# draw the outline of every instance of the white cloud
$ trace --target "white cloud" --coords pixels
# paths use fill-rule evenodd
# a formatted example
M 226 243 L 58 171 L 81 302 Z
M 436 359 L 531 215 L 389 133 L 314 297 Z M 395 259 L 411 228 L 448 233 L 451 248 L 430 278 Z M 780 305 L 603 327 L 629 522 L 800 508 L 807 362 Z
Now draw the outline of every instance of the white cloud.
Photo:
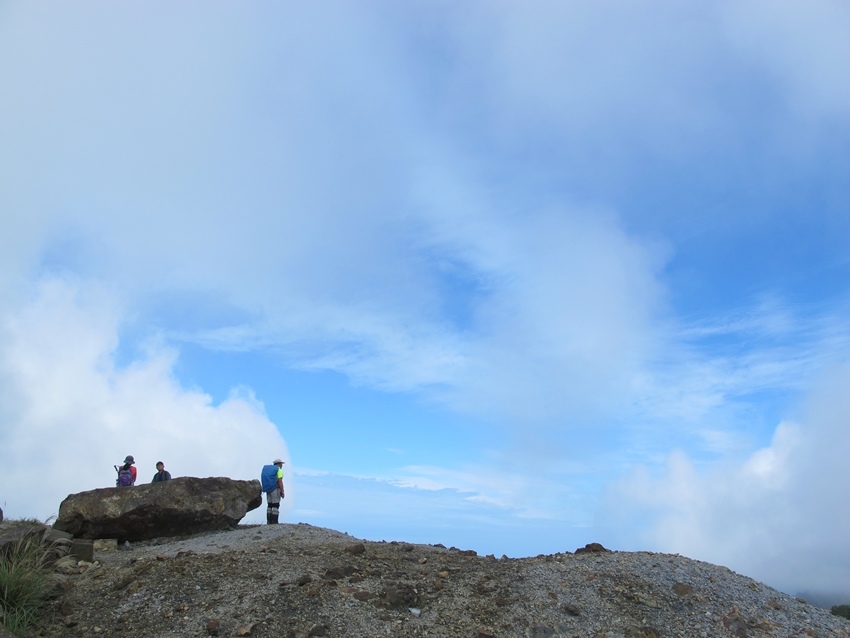
M 229 63 L 222 52 L 209 61 L 186 42 L 211 41 L 228 30 L 219 14 L 184 33 L 159 23 L 143 22 L 158 41 L 157 51 L 140 56 L 145 40 L 136 34 L 121 40 L 120 53 L 98 66 L 104 48 L 120 45 L 96 37 L 80 48 L 71 34 L 57 34 L 69 51 L 73 82 L 56 77 L 49 63 L 57 54 L 33 57 L 31 75 L 45 78 L 21 102 L 4 106 L 9 121 L 19 121 L 7 157 L 9 162 L 38 139 L 50 138 L 50 165 L 18 164 L 0 187 L 10 193 L 28 234 L 20 237 L 11 223 L 4 224 L 6 242 L 31 245 L 30 264 L 10 263 L 11 271 L 71 270 L 125 292 L 134 314 L 164 308 L 158 316 L 142 316 L 142 324 L 160 319 L 164 336 L 221 348 L 274 349 L 293 366 L 341 371 L 361 383 L 384 389 L 433 392 L 453 406 L 476 412 L 503 411 L 540 418 L 572 404 L 593 412 L 622 390 L 655 337 L 651 324 L 663 292 L 655 280 L 661 262 L 653 248 L 626 234 L 613 214 L 507 206 L 480 181 L 456 143 L 441 135 L 432 143 L 429 124 L 412 123 L 389 106 L 413 100 L 402 69 L 380 55 L 383 44 L 362 42 L 372 32 L 367 19 L 333 39 L 333 52 L 318 54 L 311 40 L 298 37 L 286 45 L 307 56 L 315 73 L 305 74 L 286 56 L 271 79 L 242 54 Z M 30 16 L 21 33 L 43 34 L 51 18 Z M 367 100 L 352 97 L 344 77 L 356 71 Z M 171 301 L 182 296 L 203 309 L 178 316 Z M 299 16 L 310 24 L 342 29 L 339 23 L 309 12 Z M 257 140 L 263 160 L 244 156 L 243 139 Z M 27 109 L 42 101 L 63 106 L 32 117 Z M 253 97 L 238 114 L 227 107 L 244 91 Z M 463 297 L 465 320 L 457 324 L 450 305 Z M 132 16 L 113 8 L 118 14 L 117 33 L 129 29 Z M 21 83 L 9 53 L 1 72 Z M 121 112 L 122 127 L 91 113 Z M 18 185 L 38 182 L 49 202 Z M 102 37 L 114 28 L 96 20 L 89 28 Z M 243 16 L 233 28 L 262 29 Z M 17 46 L 30 52 L 34 45 L 19 33 Z M 36 208 L 44 226 L 24 222 Z M 271 55 L 277 48 L 262 38 L 257 45 Z M 329 105 L 339 100 L 346 107 L 328 114 Z M 294 91 L 287 81 L 293 73 L 301 90 Z M 561 383 L 579 370 L 581 382 Z M 181 25 L 187 17 L 177 10 L 173 18 Z M 329 74 L 339 81 L 328 84 L 319 80 Z
M 579 8 L 541 2 L 537 11 L 517 11 L 509 2 L 471 10 L 457 23 L 436 22 L 440 35 L 416 54 L 386 55 L 398 46 L 399 15 L 365 12 L 352 23 L 321 10 L 303 8 L 281 23 L 223 9 L 198 22 L 191 9 L 168 8 L 170 21 L 136 9 L 110 8 L 110 20 L 75 18 L 76 29 L 61 29 L 70 13 L 15 11 L 16 26 L 0 55 L 0 77 L 23 89 L 20 100 L 3 104 L 3 121 L 18 123 L 9 136 L 0 186 L 15 213 L 0 226 L 4 255 L 16 255 L 2 272 L 22 272 L 24 282 L 37 268 L 71 270 L 127 293 L 131 312 L 143 314 L 185 296 L 204 309 L 187 322 L 174 314 L 157 316 L 166 336 L 219 348 L 275 349 L 294 366 L 342 371 L 361 383 L 384 389 L 424 391 L 462 409 L 539 419 L 570 412 L 580 419 L 630 401 L 663 332 L 665 290 L 660 278 L 667 252 L 630 231 L 616 214 L 561 202 L 556 208 L 494 186 L 490 172 L 504 167 L 473 148 L 477 134 L 461 136 L 444 119 L 423 109 L 422 87 L 410 81 L 409 65 L 449 47 L 453 62 L 434 81 L 458 118 L 503 123 L 525 140 L 529 129 L 591 154 L 606 134 L 617 148 L 632 143 L 619 135 L 627 130 L 651 145 L 682 147 L 713 135 L 705 121 L 721 116 L 705 97 L 700 69 L 718 43 L 718 21 L 704 27 L 705 9 L 657 8 L 658 15 L 627 7 L 610 16 L 610 6 Z M 486 90 L 451 97 L 452 79 L 481 73 Z M 35 148 L 50 148 L 44 163 L 19 161 Z M 483 38 L 498 55 L 489 57 L 476 52 Z M 29 61 L 26 74 L 15 61 L 21 54 Z M 476 114 L 463 113 L 462 100 L 470 100 Z M 53 68 L 60 57 L 67 77 Z
M 850 23 L 850 7 L 839 0 L 820 0 L 802 5 L 791 0 L 772 1 L 760 0 L 755 2 L 745 3 L 730 1 L 722 4 L 721 17 L 726 35 L 748 63 L 763 66 L 783 90 L 783 96 L 792 107 L 806 117 L 815 120 L 823 118 L 846 118 L 850 113 L 850 92 L 844 71 L 850 63 L 850 43 L 847 36 Z
M 698 470 L 683 451 L 670 454 L 665 472 L 655 477 L 645 469 L 638 469 L 610 490 L 609 499 L 599 524 L 625 548 L 646 548 L 682 554 L 728 566 L 783 589 L 850 593 L 850 553 L 845 540 L 850 536 L 850 516 L 844 506 L 850 496 L 850 468 L 845 453 L 850 441 L 850 399 L 850 366 L 830 366 L 810 399 L 802 424 L 783 422 L 777 427 L 770 445 L 755 452 L 737 466 L 725 460 Z
M 513 239 L 500 256 L 501 265 L 489 296 L 477 306 L 478 334 L 470 343 L 467 368 L 461 370 L 462 378 L 457 379 L 456 403 L 490 407 L 494 412 L 531 419 L 563 414 L 566 408 L 576 418 L 616 409 L 620 401 L 629 402 L 628 391 L 646 356 L 660 345 L 660 328 L 664 320 L 664 290 L 656 278 L 662 261 L 654 247 L 627 235 L 611 215 L 567 213 L 526 217 L 520 227 L 503 228 L 500 233 Z
M 286 458 L 287 448 L 274 424 L 269 421 L 262 406 L 250 393 L 236 389 L 228 399 L 215 406 L 204 392 L 182 388 L 173 376 L 174 351 L 153 345 L 146 352 L 123 367 L 115 364 L 123 309 L 108 292 L 89 282 L 52 279 L 41 282 L 24 308 L 4 307 L 0 344 L 0 439 L 0 480 L 5 513 L 11 517 L 35 516 L 42 519 L 57 513 L 61 500 L 70 493 L 114 485 L 114 468 L 129 453 L 136 457 L 140 483 L 150 481 L 157 460 L 163 460 L 174 476 L 226 476 L 237 479 L 258 478 L 260 468 L 278 454 Z

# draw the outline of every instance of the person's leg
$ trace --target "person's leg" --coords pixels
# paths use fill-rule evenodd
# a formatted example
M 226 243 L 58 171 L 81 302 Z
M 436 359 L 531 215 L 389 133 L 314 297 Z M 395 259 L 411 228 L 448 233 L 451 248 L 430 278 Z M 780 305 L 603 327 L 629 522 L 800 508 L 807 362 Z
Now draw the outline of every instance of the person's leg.
M 267 502 L 268 506 L 267 511 L 267 524 L 279 524 L 279 518 L 280 491 L 276 488 L 271 492 L 267 493 Z
M 267 524 L 273 524 L 273 512 L 277 509 L 278 505 L 273 505 L 273 497 L 271 492 L 266 492 L 267 508 Z

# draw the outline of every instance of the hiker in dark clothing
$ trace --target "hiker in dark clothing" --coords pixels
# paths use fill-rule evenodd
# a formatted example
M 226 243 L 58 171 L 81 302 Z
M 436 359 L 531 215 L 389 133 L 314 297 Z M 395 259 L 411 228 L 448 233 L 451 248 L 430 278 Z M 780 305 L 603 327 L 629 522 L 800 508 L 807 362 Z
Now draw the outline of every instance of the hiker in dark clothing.
M 171 475 L 168 471 L 164 469 L 164 463 L 160 461 L 156 463 L 157 473 L 153 476 L 152 483 L 161 482 L 171 480 Z

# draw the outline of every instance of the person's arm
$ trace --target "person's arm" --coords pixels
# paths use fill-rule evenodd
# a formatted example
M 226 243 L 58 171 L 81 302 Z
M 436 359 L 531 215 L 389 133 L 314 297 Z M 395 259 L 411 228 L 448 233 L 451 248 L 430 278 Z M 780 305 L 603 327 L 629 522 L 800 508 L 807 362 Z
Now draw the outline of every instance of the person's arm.
M 285 496 L 284 491 L 284 487 L 282 478 L 283 474 L 282 469 L 278 471 L 277 482 L 277 486 L 279 490 L 281 495 L 282 500 Z

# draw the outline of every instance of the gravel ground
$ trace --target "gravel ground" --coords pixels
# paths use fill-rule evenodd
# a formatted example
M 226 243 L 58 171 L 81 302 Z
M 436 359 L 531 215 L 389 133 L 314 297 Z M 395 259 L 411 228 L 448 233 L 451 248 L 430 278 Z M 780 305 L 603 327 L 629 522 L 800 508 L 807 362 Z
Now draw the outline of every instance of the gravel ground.
M 488 638 L 529 637 L 634 638 L 739 636 L 850 638 L 850 622 L 719 566 L 678 556 L 643 552 L 582 552 L 516 559 L 477 556 L 474 552 L 439 546 L 363 541 L 336 531 L 303 524 L 283 524 L 276 526 L 256 526 L 159 543 L 155 541 L 133 545 L 129 550 L 97 550 L 94 563 L 66 567 L 63 592 L 35 636 L 121 636 L 125 638 L 166 638 L 191 636 L 338 637 L 416 636 Z

